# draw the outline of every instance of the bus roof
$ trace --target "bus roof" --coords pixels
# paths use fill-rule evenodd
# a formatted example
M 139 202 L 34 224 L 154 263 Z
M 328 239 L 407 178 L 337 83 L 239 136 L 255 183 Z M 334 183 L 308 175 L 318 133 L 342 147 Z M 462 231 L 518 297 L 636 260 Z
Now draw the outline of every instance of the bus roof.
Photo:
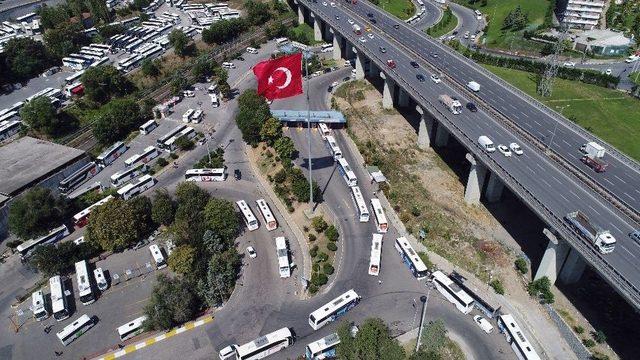
M 274 341 L 293 336 L 290 329 L 285 327 L 260 337 L 252 341 L 240 346 L 236 349 L 238 356 L 242 357 L 254 351 L 262 348 Z

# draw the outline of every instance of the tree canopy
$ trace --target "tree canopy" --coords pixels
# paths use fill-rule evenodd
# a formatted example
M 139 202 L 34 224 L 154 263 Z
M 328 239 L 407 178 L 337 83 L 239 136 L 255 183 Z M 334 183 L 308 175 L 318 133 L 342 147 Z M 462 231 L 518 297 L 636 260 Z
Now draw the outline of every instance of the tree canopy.
M 36 186 L 29 190 L 24 196 L 18 197 L 13 201 L 9 210 L 8 219 L 8 226 L 10 231 L 17 236 L 23 239 L 28 239 L 43 235 L 49 232 L 50 230 L 63 224 L 64 220 L 70 213 L 70 208 L 69 204 L 65 199 L 54 196 L 49 189 Z
M 50 136 L 56 134 L 61 127 L 62 124 L 56 113 L 55 109 L 48 97 L 41 96 L 34 99 L 27 103 L 21 108 L 20 113 L 21 118 L 36 132 L 43 133 Z
M 233 204 L 228 200 L 216 198 L 211 198 L 204 209 L 204 215 L 207 226 L 208 229 L 221 236 L 226 241 L 232 243 L 233 239 L 237 236 L 240 226 L 240 220 Z
M 189 282 L 182 278 L 171 278 L 161 273 L 157 278 L 151 297 L 147 305 L 145 306 L 144 311 L 148 318 L 144 326 L 149 329 L 160 330 L 166 330 L 190 320 L 195 315 L 198 310 L 198 300 Z
M 139 105 L 133 99 L 124 98 L 122 99 L 115 99 L 111 101 L 103 107 L 102 112 L 96 119 L 93 125 L 93 133 L 98 141 L 103 144 L 110 144 L 116 141 L 124 139 L 130 132 L 136 129 L 145 120 L 141 113 Z
M 241 94 L 238 99 L 238 104 L 239 110 L 236 116 L 236 122 L 242 133 L 244 141 L 251 145 L 256 144 L 261 140 L 260 132 L 264 123 L 271 117 L 269 106 L 264 97 L 258 95 L 254 89 L 248 89 Z
M 170 43 L 173 47 L 176 54 L 182 57 L 186 55 L 187 51 L 187 47 L 190 41 L 189 37 L 182 31 L 175 28 L 169 35 L 169 39 Z
M 186 245 L 181 245 L 175 248 L 172 253 L 168 259 L 168 264 L 172 271 L 179 274 L 184 275 L 190 274 L 193 269 L 196 259 L 197 255 L 196 250 L 194 247 L 184 244 Z
M 202 35 L 202 39 L 208 44 L 221 44 L 230 40 L 237 36 L 241 33 L 246 30 L 247 26 L 245 20 L 240 18 L 240 19 L 221 20 L 213 23 L 209 28 L 203 30 Z
M 88 68 L 81 77 L 81 81 L 84 86 L 84 93 L 86 98 L 97 103 L 102 104 L 108 101 L 113 97 L 117 97 L 126 95 L 130 93 L 134 90 L 134 85 L 114 67 L 111 65 L 102 65 L 92 68 Z
M 87 240 L 99 246 L 103 249 L 109 251 L 119 251 L 142 239 L 151 226 L 148 222 L 152 215 L 146 212 L 151 210 L 145 205 L 142 205 L 132 201 L 126 201 L 119 199 L 114 199 L 99 207 L 93 210 L 89 219 L 86 234 Z
M 82 31 L 83 29 L 80 23 L 63 22 L 58 24 L 53 28 L 46 30 L 43 36 L 44 43 L 51 53 L 60 59 L 80 49 L 81 47 L 89 44 L 90 40 Z
M 398 341 L 391 337 L 389 328 L 380 318 L 370 318 L 364 321 L 355 337 L 351 337 L 350 328 L 350 324 L 344 321 L 338 328 L 338 334 L 341 341 L 337 348 L 337 354 L 340 359 L 349 360 L 367 360 L 372 359 L 401 360 L 405 360 L 405 352 L 402 346 L 399 345 Z
M 175 214 L 176 205 L 174 201 L 168 192 L 164 189 L 162 190 L 156 190 L 153 200 L 151 216 L 152 215 L 153 222 L 167 226 L 173 222 Z
M 30 38 L 25 37 L 23 38 L 14 38 L 8 41 L 4 45 L 4 51 L 0 55 L 1 62 L 0 66 L 2 82 L 7 83 L 15 81 L 24 81 L 36 76 L 55 63 L 55 61 L 43 44 Z

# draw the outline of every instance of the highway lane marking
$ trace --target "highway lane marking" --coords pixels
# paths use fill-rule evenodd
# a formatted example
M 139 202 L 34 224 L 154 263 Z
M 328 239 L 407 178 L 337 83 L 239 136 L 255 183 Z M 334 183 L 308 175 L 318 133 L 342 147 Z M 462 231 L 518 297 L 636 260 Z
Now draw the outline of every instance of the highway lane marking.
M 604 182 L 605 181 L 611 185 L 614 186 L 614 185 L 611 181 L 606 178 L 604 178 Z
M 166 339 L 170 338 L 174 336 L 188 331 L 213 321 L 213 316 L 209 315 L 204 318 L 194 321 L 192 321 L 178 328 L 173 329 L 166 333 L 153 337 L 151 337 L 135 344 L 129 345 L 122 349 L 108 354 L 102 357 L 98 358 L 98 360 L 111 360 L 122 357 Z
M 601 215 L 597 210 L 590 205 L 588 205 L 590 209 L 591 208 L 596 214 Z
M 619 246 L 624 250 L 630 255 L 634 258 L 636 258 L 636 256 L 630 252 L 630 251 L 626 249 L 627 248 L 623 246 Z
M 528 118 L 529 116 L 525 113 L 521 111 L 522 112 L 520 112 L 523 116 Z
M 612 223 L 610 225 L 616 229 L 620 232 L 622 233 L 623 231 L 618 227 Z
M 636 201 L 636 199 L 627 193 L 625 192 L 624 194 L 628 197 L 635 201 Z
M 625 181 L 616 175 L 614 174 L 613 176 L 617 179 L 623 183 L 627 184 L 626 183 L 626 181 Z
M 569 202 L 569 199 L 564 196 L 564 195 L 560 193 L 559 196 L 561 196 L 565 201 Z
M 562 142 L 569 146 L 571 146 L 571 144 L 564 139 L 562 139 Z

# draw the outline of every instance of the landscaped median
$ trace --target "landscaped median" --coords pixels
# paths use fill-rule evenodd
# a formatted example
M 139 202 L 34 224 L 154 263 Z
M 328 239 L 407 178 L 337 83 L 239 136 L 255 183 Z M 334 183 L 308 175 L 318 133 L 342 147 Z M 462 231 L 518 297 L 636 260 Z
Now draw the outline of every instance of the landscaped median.
M 437 23 L 425 30 L 427 34 L 435 38 L 445 35 L 453 31 L 458 25 L 458 19 L 453 13 L 448 6 L 443 12 L 443 16 L 441 18 Z
M 392 15 L 397 17 L 402 20 L 406 20 L 416 13 L 415 6 L 411 0 L 370 0 L 370 2 L 386 11 Z

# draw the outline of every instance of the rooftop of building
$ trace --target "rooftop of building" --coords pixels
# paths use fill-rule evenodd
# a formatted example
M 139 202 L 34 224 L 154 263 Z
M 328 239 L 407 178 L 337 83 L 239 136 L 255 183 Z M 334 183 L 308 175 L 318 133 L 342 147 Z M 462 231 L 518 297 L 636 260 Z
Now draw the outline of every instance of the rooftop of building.
M 627 46 L 633 43 L 633 40 L 624 36 L 623 32 L 618 32 L 606 29 L 594 29 L 592 30 L 588 30 L 578 33 L 575 40 L 576 42 L 581 43 L 588 44 L 592 46 Z

